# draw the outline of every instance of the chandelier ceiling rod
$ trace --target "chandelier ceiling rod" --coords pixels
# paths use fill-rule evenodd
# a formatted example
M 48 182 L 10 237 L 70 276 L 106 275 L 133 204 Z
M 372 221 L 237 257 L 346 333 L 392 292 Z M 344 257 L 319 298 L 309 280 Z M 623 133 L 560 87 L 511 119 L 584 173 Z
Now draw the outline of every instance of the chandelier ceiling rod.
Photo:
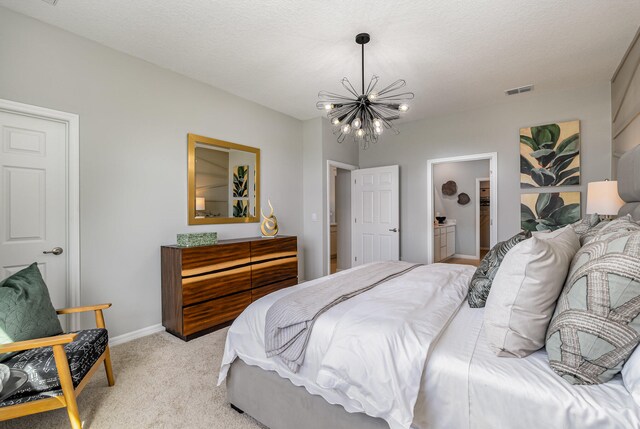
M 370 40 L 370 35 L 367 33 L 359 33 L 355 39 L 356 43 L 361 44 L 361 70 L 362 94 L 366 93 L 365 92 L 365 46 Z

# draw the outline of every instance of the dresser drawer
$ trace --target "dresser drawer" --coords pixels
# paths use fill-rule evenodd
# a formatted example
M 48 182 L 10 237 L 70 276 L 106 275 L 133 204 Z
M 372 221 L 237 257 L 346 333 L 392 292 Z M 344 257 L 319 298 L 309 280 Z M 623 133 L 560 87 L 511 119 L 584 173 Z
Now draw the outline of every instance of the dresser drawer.
M 183 309 L 183 334 L 187 336 L 198 332 L 232 320 L 238 316 L 251 302 L 251 291 L 247 291 L 236 294 L 194 305 Z
M 240 268 L 216 272 L 182 279 L 183 301 L 183 306 L 191 305 L 196 303 L 251 289 L 251 268 L 247 266 Z
M 285 258 L 253 264 L 251 276 L 252 276 L 252 288 L 258 288 L 270 284 L 293 278 L 297 278 L 298 270 L 298 262 L 297 257 Z
M 292 278 L 279 282 L 261 287 L 254 289 L 253 288 L 251 292 L 252 296 L 252 302 L 258 300 L 258 299 L 271 293 L 286 287 L 294 286 L 298 284 L 298 278 Z
M 249 242 L 220 244 L 209 246 L 205 246 L 182 249 L 182 277 L 197 275 L 213 271 L 220 270 L 240 265 L 250 264 L 251 247 Z
M 297 237 L 281 237 L 283 238 L 271 239 L 265 238 L 251 243 L 251 262 L 258 262 L 273 259 L 295 256 L 297 255 Z

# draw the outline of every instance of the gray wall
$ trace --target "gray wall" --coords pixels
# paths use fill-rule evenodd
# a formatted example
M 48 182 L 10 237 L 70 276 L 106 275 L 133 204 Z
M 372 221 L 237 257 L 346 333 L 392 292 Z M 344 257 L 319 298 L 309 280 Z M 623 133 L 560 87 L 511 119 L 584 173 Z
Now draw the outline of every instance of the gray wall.
M 480 202 L 476 199 L 476 178 L 488 178 L 490 173 L 490 160 L 471 161 L 437 164 L 433 166 L 434 190 L 434 213 L 439 212 L 447 217 L 447 221 L 456 219 L 456 246 L 455 253 L 459 255 L 474 256 L 476 252 L 476 231 L 477 227 L 476 216 L 476 208 Z M 457 195 L 447 196 L 442 194 L 442 184 L 452 179 L 458 184 L 458 194 L 462 192 L 467 193 L 472 201 L 466 205 L 459 205 Z
M 309 280 L 321 277 L 323 273 L 324 254 L 323 249 L 323 209 L 325 202 L 323 191 L 326 186 L 322 181 L 326 168 L 323 164 L 322 118 L 317 118 L 303 122 L 303 215 L 304 235 L 303 239 L 304 257 L 304 279 Z
M 574 119 L 581 119 L 582 145 L 582 183 L 579 187 L 557 188 L 561 190 L 582 190 L 583 208 L 586 202 L 586 186 L 588 182 L 609 178 L 611 173 L 611 123 L 610 119 L 611 99 L 609 82 L 604 82 L 590 87 L 553 92 L 535 92 L 506 98 L 502 104 L 441 117 L 399 124 L 400 133 L 397 137 L 386 133 L 382 141 L 365 151 L 360 152 L 360 164 L 362 168 L 396 164 L 400 164 L 401 184 L 401 259 L 422 262 L 426 260 L 426 164 L 428 159 L 498 151 L 498 240 L 504 239 L 520 230 L 519 208 L 520 202 L 519 169 L 519 128 L 527 126 Z
M 161 322 L 160 265 L 160 245 L 174 243 L 178 232 L 217 231 L 221 239 L 259 235 L 259 224 L 228 225 L 191 227 L 187 225 L 187 133 L 191 132 L 261 148 L 262 201 L 271 198 L 283 234 L 302 235 L 302 125 L 300 121 L 219 90 L 32 19 L 0 7 L 0 98 L 76 113 L 80 115 L 81 247 L 81 300 L 83 304 L 113 302 L 113 307 L 105 313 L 112 337 Z
M 332 127 L 326 118 L 316 118 L 304 122 L 304 137 L 303 141 L 304 153 L 303 169 L 304 181 L 304 238 L 305 260 L 305 279 L 310 280 L 327 274 L 329 240 L 328 239 L 328 225 L 326 225 L 327 201 L 327 164 L 328 160 L 336 161 L 358 166 L 358 145 L 349 139 L 341 144 L 337 142 Z M 312 219 L 314 213 L 317 220 Z
M 621 155 L 640 143 L 640 29 L 613 77 L 611 85 L 613 152 L 613 161 L 614 177 L 617 161 Z
M 343 169 L 338 169 L 336 179 L 336 221 L 338 226 L 337 239 L 338 252 L 337 269 L 341 270 L 346 269 L 351 267 L 351 178 L 351 171 Z

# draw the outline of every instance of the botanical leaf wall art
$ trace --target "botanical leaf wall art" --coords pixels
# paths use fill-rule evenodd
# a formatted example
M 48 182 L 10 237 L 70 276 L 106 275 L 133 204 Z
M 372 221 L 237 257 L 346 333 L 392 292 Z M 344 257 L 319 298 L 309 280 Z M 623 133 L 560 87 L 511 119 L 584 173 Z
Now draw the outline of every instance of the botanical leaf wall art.
M 578 221 L 581 217 L 580 200 L 581 196 L 580 192 L 557 192 L 553 193 L 530 193 L 521 195 L 521 228 L 526 231 L 552 231 L 567 225 Z
M 248 197 L 248 189 L 249 167 L 248 165 L 244 165 L 240 166 L 235 166 L 233 173 L 233 198 L 244 197 Z
M 580 185 L 580 120 L 573 121 L 556 123 L 520 129 L 520 156 L 521 188 Z
M 233 217 L 248 217 L 248 201 L 245 199 L 239 199 L 241 200 L 236 200 L 234 201 L 233 210 Z

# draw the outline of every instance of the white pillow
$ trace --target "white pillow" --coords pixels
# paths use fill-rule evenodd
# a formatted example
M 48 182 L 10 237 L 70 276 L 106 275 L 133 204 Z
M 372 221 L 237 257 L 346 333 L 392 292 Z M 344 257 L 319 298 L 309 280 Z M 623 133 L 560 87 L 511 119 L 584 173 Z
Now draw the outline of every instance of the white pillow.
M 525 357 L 544 346 L 546 332 L 554 311 L 557 300 L 562 290 L 572 259 L 580 247 L 579 238 L 572 228 L 566 227 L 561 230 L 535 236 L 516 245 L 506 255 L 494 279 L 486 304 L 484 317 L 486 337 L 492 350 L 499 356 L 514 357 Z
M 624 364 L 621 372 L 624 385 L 638 406 L 640 406 L 640 347 L 636 347 L 635 350 Z

